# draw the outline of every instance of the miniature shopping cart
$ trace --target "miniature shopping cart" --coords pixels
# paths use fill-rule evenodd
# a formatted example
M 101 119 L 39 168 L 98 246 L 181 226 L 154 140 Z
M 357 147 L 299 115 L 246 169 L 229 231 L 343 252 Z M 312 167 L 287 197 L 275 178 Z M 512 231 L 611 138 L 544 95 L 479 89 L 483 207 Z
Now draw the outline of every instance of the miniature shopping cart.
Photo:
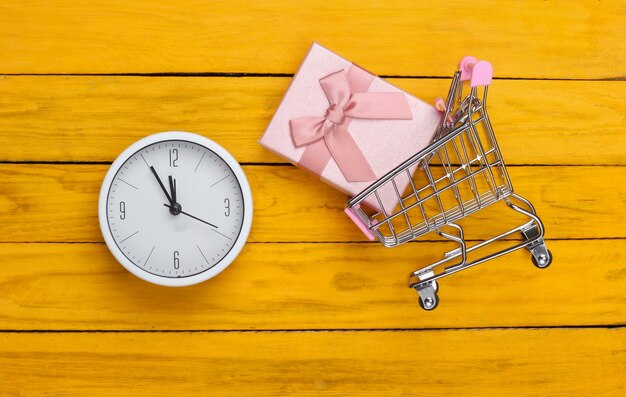
M 432 232 L 458 244 L 457 248 L 445 253 L 443 259 L 410 273 L 409 285 L 419 293 L 419 305 L 427 311 L 437 307 L 439 300 L 437 293 L 439 279 L 522 248 L 530 250 L 535 267 L 545 268 L 551 264 L 552 257 L 543 240 L 544 228 L 531 203 L 514 192 L 487 113 L 486 102 L 493 71 L 490 63 L 466 56 L 453 78 L 446 101 L 439 100 L 437 107 L 442 113 L 442 120 L 430 145 L 407 160 L 375 182 L 348 202 L 346 212 L 371 240 L 378 239 L 385 247 L 394 247 Z M 493 237 L 482 240 L 470 246 L 465 238 L 463 229 L 457 222 L 490 205 L 502 201 L 511 209 L 524 216 L 523 224 Z M 385 208 L 381 195 L 394 192 L 399 203 L 394 209 Z M 521 234 L 522 241 L 509 239 L 508 236 Z M 463 83 L 470 88 L 467 95 L 463 96 Z M 380 205 L 366 205 L 372 202 Z

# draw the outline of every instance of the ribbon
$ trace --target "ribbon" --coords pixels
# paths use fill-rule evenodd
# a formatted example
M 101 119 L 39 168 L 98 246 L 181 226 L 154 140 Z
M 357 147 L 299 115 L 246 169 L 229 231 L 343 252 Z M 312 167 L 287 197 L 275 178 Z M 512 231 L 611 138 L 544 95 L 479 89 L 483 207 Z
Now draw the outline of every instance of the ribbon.
M 353 65 L 347 73 L 343 70 L 335 72 L 321 79 L 320 84 L 330 105 L 323 116 L 309 116 L 290 119 L 291 136 L 296 147 L 307 146 L 298 164 L 321 176 L 332 156 L 348 182 L 361 182 L 375 180 L 376 176 L 364 155 L 350 134 L 348 127 L 353 118 L 364 119 L 412 119 L 412 115 L 404 93 L 398 92 L 367 92 L 374 76 Z

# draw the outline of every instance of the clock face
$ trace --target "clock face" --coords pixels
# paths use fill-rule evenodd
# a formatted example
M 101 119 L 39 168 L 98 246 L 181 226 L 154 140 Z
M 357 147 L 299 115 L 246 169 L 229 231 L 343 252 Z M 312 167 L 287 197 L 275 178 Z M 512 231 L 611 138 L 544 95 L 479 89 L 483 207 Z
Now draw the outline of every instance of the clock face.
M 161 133 L 138 142 L 121 155 L 105 180 L 101 194 L 101 225 L 109 246 L 120 262 L 135 274 L 149 281 L 165 285 L 187 285 L 202 281 L 218 273 L 232 261 L 245 242 L 250 227 L 251 203 L 248 184 L 238 164 L 221 147 L 205 138 L 189 133 Z

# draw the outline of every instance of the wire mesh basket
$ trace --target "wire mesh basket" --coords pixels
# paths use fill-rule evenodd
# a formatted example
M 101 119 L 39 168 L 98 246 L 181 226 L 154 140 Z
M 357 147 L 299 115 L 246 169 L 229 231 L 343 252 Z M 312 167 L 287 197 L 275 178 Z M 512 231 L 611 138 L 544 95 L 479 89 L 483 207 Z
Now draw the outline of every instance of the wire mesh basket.
M 447 99 L 438 101 L 437 107 L 442 113 L 442 119 L 431 144 L 379 179 L 347 203 L 346 213 L 371 240 L 378 239 L 385 247 L 394 247 L 433 232 L 446 239 L 457 243 L 458 247 L 444 254 L 442 259 L 412 272 L 409 277 L 409 286 L 418 292 L 420 306 L 426 310 L 433 310 L 439 304 L 437 280 L 441 278 L 522 248 L 530 250 L 535 267 L 544 268 L 550 265 L 553 257 L 543 241 L 544 227 L 533 206 L 528 200 L 515 193 L 493 131 L 487 111 L 487 95 L 493 72 L 488 62 L 466 56 L 461 63 L 460 70 L 454 74 Z M 457 222 L 497 202 L 503 202 L 512 210 L 525 216 L 525 223 L 470 246 L 465 237 L 463 229 Z M 395 208 L 385 208 L 380 197 L 383 191 L 393 191 L 399 203 Z M 481 255 L 474 254 L 479 250 L 485 251 L 493 242 L 507 239 L 507 248 L 493 249 Z M 380 210 L 374 211 L 363 203 L 373 201 L 379 203 Z M 508 239 L 512 235 L 521 235 L 522 241 Z M 464 86 L 468 92 L 463 96 Z

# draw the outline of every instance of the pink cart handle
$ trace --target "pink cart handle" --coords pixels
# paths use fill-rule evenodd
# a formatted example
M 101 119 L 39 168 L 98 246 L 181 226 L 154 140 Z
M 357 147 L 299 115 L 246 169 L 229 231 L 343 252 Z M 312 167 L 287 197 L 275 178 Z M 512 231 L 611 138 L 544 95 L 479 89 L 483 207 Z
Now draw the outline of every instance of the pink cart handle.
M 460 66 L 461 74 L 461 81 L 465 81 L 470 80 L 470 87 L 486 86 L 491 83 L 493 75 L 493 67 L 488 61 L 478 61 L 475 57 L 467 56 L 461 60 Z
M 370 241 L 372 241 L 376 239 L 375 235 L 372 232 L 368 227 L 368 226 L 364 224 L 359 216 L 355 213 L 354 209 L 347 207 L 346 209 L 345 207 L 345 212 L 348 216 L 359 228 L 365 235 Z

